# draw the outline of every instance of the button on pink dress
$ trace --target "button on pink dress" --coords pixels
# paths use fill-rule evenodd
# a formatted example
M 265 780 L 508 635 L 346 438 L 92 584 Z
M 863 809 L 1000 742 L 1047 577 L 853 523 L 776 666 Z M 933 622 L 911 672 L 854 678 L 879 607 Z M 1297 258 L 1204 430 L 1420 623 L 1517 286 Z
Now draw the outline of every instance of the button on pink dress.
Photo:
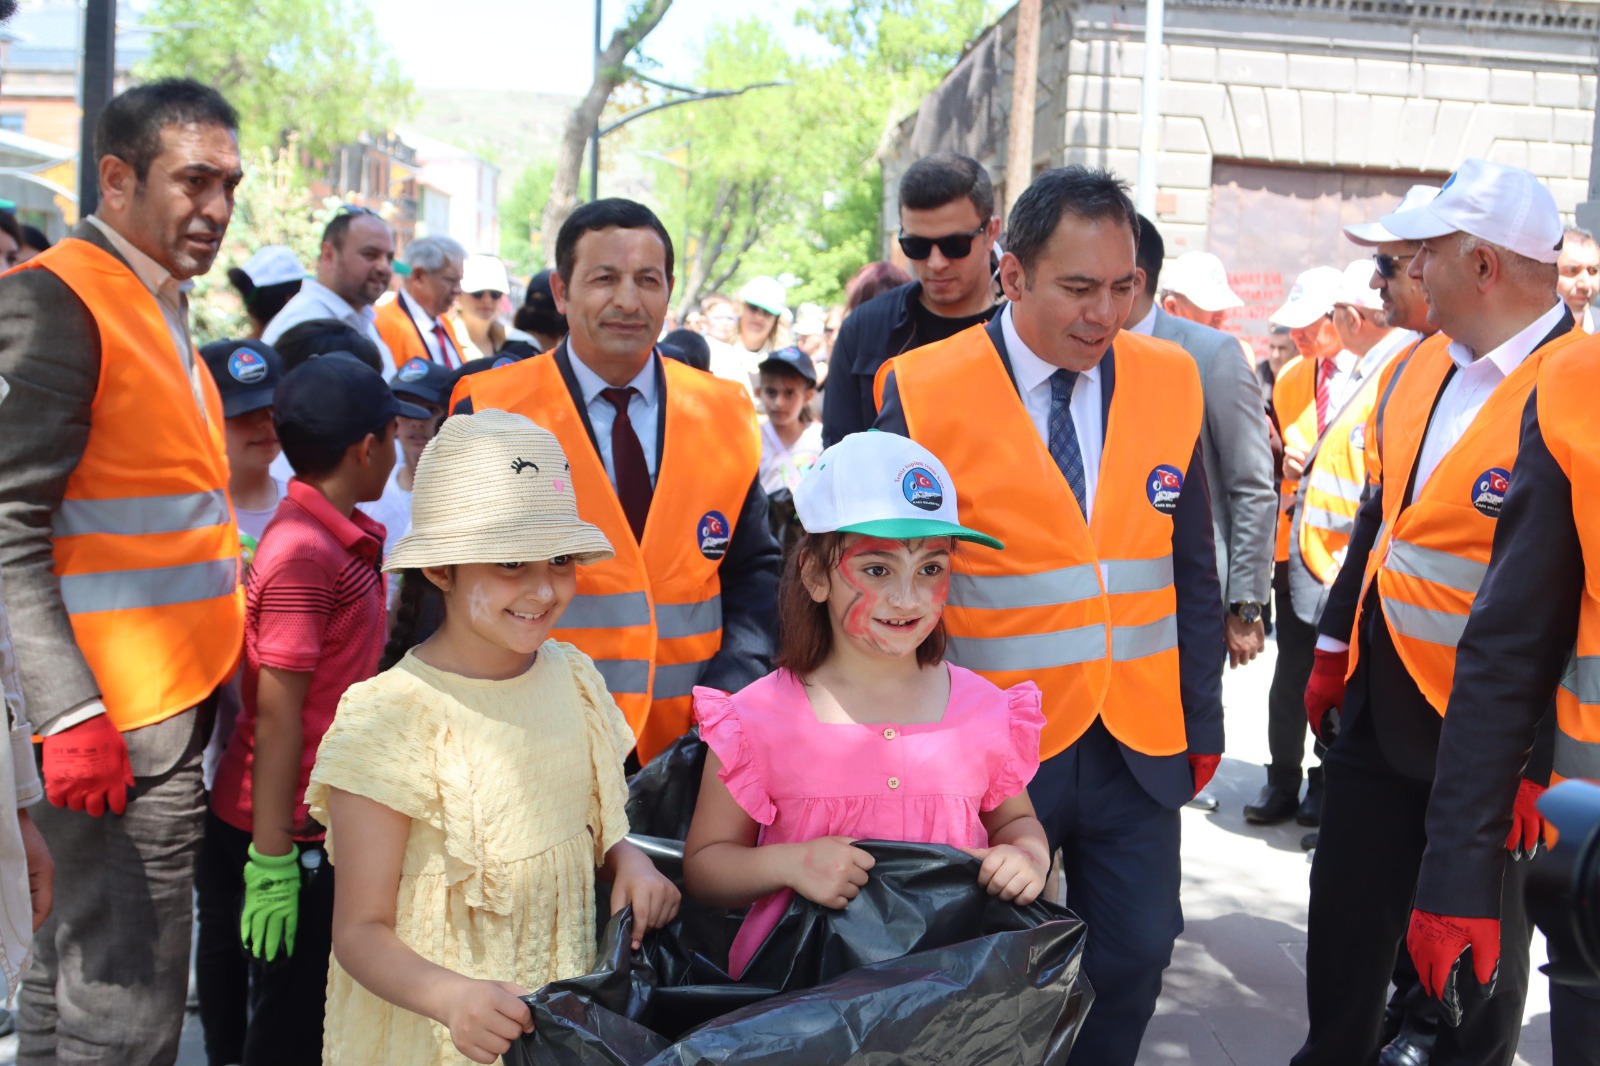
M 978 815 L 1023 792 L 1039 765 L 1039 736 L 1044 723 L 1039 689 L 1027 681 L 1004 691 L 971 671 L 947 663 L 951 685 L 949 701 L 941 721 L 916 724 L 821 723 L 816 717 L 800 681 L 788 671 L 776 671 L 733 695 L 698 686 L 694 691 L 694 708 L 702 736 L 724 765 L 719 775 L 737 803 L 761 826 L 757 844 L 797 843 L 831 835 L 972 847 L 988 847 L 988 835 Z M 757 901 L 732 944 L 729 970 L 737 977 L 783 912 L 792 893 L 786 889 Z

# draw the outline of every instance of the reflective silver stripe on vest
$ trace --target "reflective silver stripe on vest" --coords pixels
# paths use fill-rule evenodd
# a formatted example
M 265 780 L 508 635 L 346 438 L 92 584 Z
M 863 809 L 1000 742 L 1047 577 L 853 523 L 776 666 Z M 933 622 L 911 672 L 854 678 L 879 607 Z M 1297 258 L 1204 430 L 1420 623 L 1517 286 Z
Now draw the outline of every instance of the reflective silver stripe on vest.
M 1488 565 L 1444 552 L 1415 545 L 1397 539 L 1392 542 L 1385 564 L 1392 571 L 1474 595 L 1480 589 Z
M 981 638 L 950 636 L 947 647 L 948 659 L 970 670 L 998 672 L 1046 669 L 1103 659 L 1106 652 L 1105 626 L 1096 624 L 1078 628 L 1014 637 Z
M 60 578 L 62 598 L 69 614 L 75 615 L 106 611 L 159 607 L 207 600 L 234 594 L 238 585 L 238 560 L 230 558 L 171 567 L 67 575 Z
M 663 639 L 694 636 L 719 631 L 722 625 L 722 611 L 719 595 L 705 601 L 695 603 L 656 605 L 657 637 Z
M 1347 535 L 1351 533 L 1354 527 L 1355 520 L 1353 516 L 1338 515 L 1324 509 L 1304 507 L 1302 521 L 1307 526 Z
M 53 518 L 52 531 L 55 538 L 91 534 L 143 535 L 202 529 L 224 524 L 230 519 L 226 493 L 222 490 L 201 493 L 109 499 L 63 499 Z
M 1555 740 L 1552 770 L 1565 778 L 1600 779 L 1600 743 L 1581 741 L 1557 729 Z
M 1042 573 L 989 576 L 955 573 L 951 575 L 949 603 L 954 606 L 981 609 L 1001 609 L 1037 607 L 1082 601 L 1099 595 L 1100 589 L 1094 564 L 1082 564 Z
M 652 698 L 658 700 L 686 696 L 691 694 L 709 660 L 704 660 L 678 664 L 656 666 L 654 689 Z
M 641 592 L 606 594 L 583 594 L 575 596 L 559 620 L 559 628 L 588 628 L 605 629 L 650 625 L 650 610 L 647 595 Z M 642 687 L 634 691 L 645 691 Z
M 1581 704 L 1600 705 L 1600 657 L 1588 656 L 1575 656 L 1569 658 L 1566 670 L 1561 681 L 1561 686 L 1574 695 Z
M 632 694 L 646 694 L 649 690 L 649 662 L 645 660 L 602 659 L 593 662 L 605 682 L 608 690 L 613 693 Z
M 1173 585 L 1173 557 L 1169 554 L 1160 558 L 1144 560 L 1106 560 L 1101 564 L 1104 570 L 1106 589 L 1109 594 L 1127 594 L 1159 591 Z
M 1396 632 L 1406 637 L 1431 643 L 1452 647 L 1458 644 L 1467 621 L 1467 615 L 1426 608 L 1395 600 L 1383 599 L 1382 606 L 1385 616 Z
M 1177 647 L 1178 637 L 1176 616 L 1170 615 L 1154 622 L 1136 626 L 1117 626 L 1112 628 L 1112 658 L 1116 661 L 1127 661 L 1154 655 Z
M 1354 503 L 1359 503 L 1365 487 L 1362 482 L 1345 480 L 1325 470 L 1312 470 L 1308 484 L 1310 488 L 1336 496 Z

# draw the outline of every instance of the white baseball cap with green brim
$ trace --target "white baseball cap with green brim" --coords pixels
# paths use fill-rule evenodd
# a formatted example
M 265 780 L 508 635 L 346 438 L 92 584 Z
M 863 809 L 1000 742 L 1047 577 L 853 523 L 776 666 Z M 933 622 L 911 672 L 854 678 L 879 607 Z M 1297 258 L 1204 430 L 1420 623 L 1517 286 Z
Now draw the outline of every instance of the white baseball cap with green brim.
M 989 535 L 960 525 L 955 487 L 943 464 L 923 446 L 906 437 L 876 430 L 851 434 L 824 451 L 793 492 L 797 516 L 807 533 L 845 532 L 894 540 L 912 540 L 947 536 L 1002 550 L 1004 543 Z

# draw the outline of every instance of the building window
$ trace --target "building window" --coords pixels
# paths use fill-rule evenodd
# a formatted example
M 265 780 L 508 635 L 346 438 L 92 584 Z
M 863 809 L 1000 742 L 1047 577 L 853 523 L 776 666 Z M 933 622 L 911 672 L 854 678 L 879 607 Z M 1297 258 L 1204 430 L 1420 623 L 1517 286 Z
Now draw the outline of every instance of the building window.
M 18 134 L 24 134 L 25 114 L 19 113 L 0 113 L 0 131 Z

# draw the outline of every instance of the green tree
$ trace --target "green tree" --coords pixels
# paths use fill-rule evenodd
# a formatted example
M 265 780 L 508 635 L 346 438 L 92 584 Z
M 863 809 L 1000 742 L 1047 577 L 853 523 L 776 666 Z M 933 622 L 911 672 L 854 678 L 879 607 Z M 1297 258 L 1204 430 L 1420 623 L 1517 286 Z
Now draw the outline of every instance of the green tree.
M 143 21 L 158 30 L 149 60 L 138 69 L 140 77 L 189 76 L 218 88 L 241 113 L 241 137 L 246 150 L 280 145 L 289 132 L 299 132 L 302 145 L 314 155 L 325 157 L 338 145 L 355 140 L 361 133 L 389 128 L 410 113 L 412 86 L 378 37 L 373 13 L 360 0 L 153 0 Z
M 544 268 L 545 259 L 539 227 L 556 168 L 553 160 L 546 160 L 524 168 L 499 206 L 501 240 L 500 255 L 512 273 L 521 275 L 535 273 Z

